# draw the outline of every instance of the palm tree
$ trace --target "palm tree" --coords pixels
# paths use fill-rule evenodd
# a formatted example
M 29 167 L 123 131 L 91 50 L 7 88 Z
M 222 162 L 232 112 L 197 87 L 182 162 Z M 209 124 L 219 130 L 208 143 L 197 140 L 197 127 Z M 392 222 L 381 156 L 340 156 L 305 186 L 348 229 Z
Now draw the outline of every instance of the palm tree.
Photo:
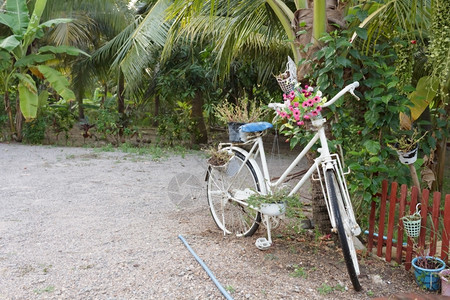
M 103 46 L 121 31 L 133 22 L 133 12 L 126 7 L 126 2 L 121 0 L 105 0 L 91 1 L 87 0 L 75 1 L 68 1 L 48 0 L 48 4 L 43 14 L 43 18 L 51 18 L 55 15 L 63 15 L 72 18 L 73 22 L 66 24 L 60 24 L 51 29 L 46 36 L 46 41 L 51 44 L 60 45 L 71 45 L 82 49 L 89 53 L 92 53 Z M 117 77 L 117 86 L 121 87 L 120 76 L 115 76 L 114 72 L 109 72 L 106 67 L 95 64 L 88 58 L 81 57 L 65 63 L 71 66 L 68 70 L 72 70 L 72 84 L 78 105 L 78 109 L 79 119 L 84 119 L 83 98 L 86 92 L 89 87 L 93 88 L 93 84 L 98 77 L 102 83 L 108 82 L 108 77 Z M 119 113 L 123 113 L 123 91 L 118 91 L 118 102 Z

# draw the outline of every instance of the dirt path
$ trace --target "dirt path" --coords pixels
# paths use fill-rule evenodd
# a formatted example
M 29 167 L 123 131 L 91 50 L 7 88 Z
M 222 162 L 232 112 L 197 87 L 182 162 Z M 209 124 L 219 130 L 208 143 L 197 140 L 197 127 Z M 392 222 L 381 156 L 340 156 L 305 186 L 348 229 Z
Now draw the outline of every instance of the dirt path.
M 176 156 L 154 162 L 151 157 L 117 152 L 98 152 L 93 149 L 0 144 L 0 299 L 222 299 L 220 292 L 177 237 L 181 233 L 235 299 L 363 299 L 375 296 L 384 296 L 401 291 L 417 291 L 412 275 L 375 259 L 368 258 L 361 260 L 363 292 L 357 293 L 352 290 L 339 249 L 331 241 L 321 242 L 312 235 L 291 238 L 279 231 L 272 249 L 264 252 L 256 250 L 254 240 L 265 233 L 261 230 L 252 238 L 240 239 L 222 236 L 213 223 L 206 204 L 203 180 L 205 169 L 203 158 L 192 153 L 184 157 Z

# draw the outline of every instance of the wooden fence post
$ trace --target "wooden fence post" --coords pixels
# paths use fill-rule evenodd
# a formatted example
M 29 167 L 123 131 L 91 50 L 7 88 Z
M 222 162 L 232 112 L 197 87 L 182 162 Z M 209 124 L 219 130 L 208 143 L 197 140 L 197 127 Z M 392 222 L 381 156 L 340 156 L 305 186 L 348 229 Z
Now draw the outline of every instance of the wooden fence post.
M 383 181 L 382 184 L 382 191 L 380 207 L 379 226 L 377 246 L 377 256 L 381 257 L 382 255 L 383 241 L 385 220 L 386 204 L 388 188 L 388 182 Z
M 442 231 L 442 244 L 441 255 L 441 259 L 448 263 L 449 240 L 450 236 L 450 194 L 447 194 L 445 198 L 444 213 L 444 225 Z
M 404 216 L 406 203 L 407 191 L 407 187 L 404 183 L 401 187 L 400 199 L 399 214 L 399 219 L 397 243 L 397 252 L 396 261 L 399 265 L 400 264 L 402 263 L 403 241 L 403 236 L 404 230 L 403 221 L 399 220 Z
M 391 261 L 392 249 L 392 242 L 394 229 L 395 213 L 397 199 L 396 194 L 397 196 L 397 191 L 398 183 L 394 181 L 391 185 L 391 190 L 389 204 L 388 226 L 387 240 L 386 245 L 386 261 L 389 262 Z

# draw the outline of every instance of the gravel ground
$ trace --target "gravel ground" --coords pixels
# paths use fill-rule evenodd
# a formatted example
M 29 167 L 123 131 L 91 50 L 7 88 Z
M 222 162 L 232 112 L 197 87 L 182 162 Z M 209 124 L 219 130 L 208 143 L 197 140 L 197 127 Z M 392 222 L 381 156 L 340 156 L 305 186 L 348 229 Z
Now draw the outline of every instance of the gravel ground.
M 255 239 L 265 234 L 261 228 L 252 238 L 224 237 L 209 215 L 204 188 L 205 163 L 200 154 L 176 155 L 155 162 L 149 155 L 140 155 L 117 152 L 102 152 L 95 149 L 22 145 L 18 144 L 0 144 L 0 299 L 222 299 L 221 294 L 178 237 L 181 234 L 235 299 L 361 299 L 391 295 L 396 292 L 417 291 L 412 274 L 399 267 L 393 267 L 375 258 L 367 257 L 361 259 L 362 273 L 360 277 L 364 290 L 358 293 L 352 289 L 340 251 L 333 241 L 315 237 L 312 230 L 300 235 L 292 235 L 286 227 L 276 230 L 273 248 L 262 252 L 254 246 Z

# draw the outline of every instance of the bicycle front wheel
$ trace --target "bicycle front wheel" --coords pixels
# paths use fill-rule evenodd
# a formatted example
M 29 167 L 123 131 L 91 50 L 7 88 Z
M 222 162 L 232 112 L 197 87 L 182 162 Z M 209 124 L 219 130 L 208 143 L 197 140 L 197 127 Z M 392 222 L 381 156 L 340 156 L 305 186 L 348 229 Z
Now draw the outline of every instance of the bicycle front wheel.
M 234 171 L 233 172 L 218 170 L 212 167 L 208 167 L 207 188 L 207 199 L 211 214 L 217 226 L 227 234 L 234 234 L 237 236 L 251 236 L 257 230 L 261 220 L 261 214 L 256 210 L 252 209 L 245 204 L 245 200 L 241 201 L 235 201 L 237 194 L 246 191 L 260 191 L 261 183 L 255 171 L 255 167 L 250 160 L 245 162 L 245 156 L 233 148 L 235 155 L 230 164 Z
M 336 175 L 334 170 L 327 170 L 327 185 L 331 206 L 334 216 L 343 254 L 351 281 L 355 290 L 359 291 L 362 289 L 357 276 L 359 272 L 357 257 L 353 241 L 353 234 L 349 222 L 349 218 L 345 204 L 344 206 L 343 192 L 339 183 L 337 180 Z

